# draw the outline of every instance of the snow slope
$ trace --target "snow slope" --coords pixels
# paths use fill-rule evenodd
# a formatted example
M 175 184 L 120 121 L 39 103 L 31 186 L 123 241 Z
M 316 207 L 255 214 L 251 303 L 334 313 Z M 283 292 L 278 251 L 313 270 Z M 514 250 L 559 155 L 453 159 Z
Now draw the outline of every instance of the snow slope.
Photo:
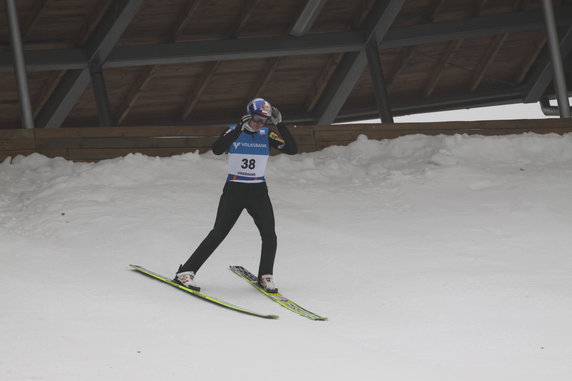
M 281 291 L 309 309 L 331 318 L 326 322 L 314 322 L 298 316 L 269 301 L 226 268 L 234 263 L 256 270 L 260 245 L 258 232 L 245 212 L 232 232 L 198 274 L 197 281 L 207 293 L 251 309 L 282 316 L 274 322 L 229 311 L 204 302 L 129 270 L 128 264 L 135 263 L 168 275 L 173 273 L 211 229 L 226 173 L 226 156 L 188 154 L 164 159 L 137 155 L 94 163 L 74 163 L 35 154 L 4 161 L 0 166 L 0 380 L 159 380 L 172 379 L 221 380 L 225 379 L 316 380 L 537 380 L 564 381 L 572 378 L 572 136 L 526 134 L 501 137 L 416 135 L 378 142 L 362 136 L 348 147 L 331 147 L 316 153 L 271 157 L 267 176 L 276 214 L 279 245 L 275 276 Z

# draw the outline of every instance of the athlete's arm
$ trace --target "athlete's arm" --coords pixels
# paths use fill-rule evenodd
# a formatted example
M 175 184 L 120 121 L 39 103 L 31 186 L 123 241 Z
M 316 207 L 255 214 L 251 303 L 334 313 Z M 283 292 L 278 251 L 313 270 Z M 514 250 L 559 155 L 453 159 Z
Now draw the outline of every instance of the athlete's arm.
M 297 154 L 298 152 L 297 144 L 294 138 L 289 131 L 285 123 L 279 122 L 277 126 L 279 133 L 279 135 L 273 132 L 270 133 L 270 145 L 282 152 L 291 155 Z
M 237 139 L 241 132 L 241 129 L 237 128 L 233 129 L 227 129 L 212 145 L 212 150 L 215 155 L 220 155 L 227 151 L 230 147 L 233 142 Z
M 213 154 L 220 155 L 227 151 L 230 147 L 233 142 L 238 138 L 243 129 L 244 124 L 251 120 L 251 115 L 246 115 L 242 117 L 240 122 L 234 129 L 230 128 L 226 129 L 216 141 L 212 145 Z

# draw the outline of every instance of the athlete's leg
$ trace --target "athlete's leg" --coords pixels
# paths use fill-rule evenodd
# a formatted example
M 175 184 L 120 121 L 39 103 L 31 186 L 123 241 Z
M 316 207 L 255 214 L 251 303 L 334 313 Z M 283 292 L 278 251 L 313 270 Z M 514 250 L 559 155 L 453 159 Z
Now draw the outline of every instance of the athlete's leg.
M 217 212 L 215 223 L 213 228 L 180 270 L 180 272 L 187 271 L 193 271 L 196 273 L 204 263 L 222 242 L 235 224 L 241 213 L 244 208 L 245 200 L 245 193 L 243 188 L 243 184 L 227 182 L 221 195 Z
M 268 194 L 266 183 L 260 183 L 255 186 L 249 194 L 247 206 L 246 206 L 248 213 L 252 216 L 261 236 L 262 242 L 261 254 L 259 267 L 258 276 L 269 274 L 273 274 L 273 270 L 277 247 L 277 237 L 275 231 L 275 219 L 272 204 Z

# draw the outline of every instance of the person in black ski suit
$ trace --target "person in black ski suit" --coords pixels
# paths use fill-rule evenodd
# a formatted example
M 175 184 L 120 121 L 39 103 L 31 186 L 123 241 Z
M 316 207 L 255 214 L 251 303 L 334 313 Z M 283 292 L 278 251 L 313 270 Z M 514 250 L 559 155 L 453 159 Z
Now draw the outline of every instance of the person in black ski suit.
M 212 145 L 213 154 L 219 155 L 227 151 L 229 152 L 229 172 L 218 207 L 214 227 L 186 262 L 179 267 L 175 280 L 184 286 L 200 291 L 194 280 L 196 273 L 204 263 L 226 237 L 245 208 L 251 216 L 261 235 L 262 245 L 258 276 L 258 284 L 268 292 L 278 292 L 273 279 L 273 270 L 277 244 L 273 207 L 270 200 L 264 174 L 271 147 L 290 155 L 295 155 L 298 151 L 296 142 L 282 121 L 281 113 L 262 98 L 256 98 L 247 105 L 247 113 L 236 126 L 230 126 Z M 271 121 L 278 129 L 279 135 L 264 126 Z

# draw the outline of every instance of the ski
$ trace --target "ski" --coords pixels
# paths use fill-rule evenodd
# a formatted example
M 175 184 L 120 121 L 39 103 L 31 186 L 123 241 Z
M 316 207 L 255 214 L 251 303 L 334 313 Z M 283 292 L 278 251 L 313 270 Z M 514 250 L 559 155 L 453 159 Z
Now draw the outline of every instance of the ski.
M 223 307 L 239 312 L 250 315 L 268 319 L 278 319 L 279 315 L 264 314 L 252 311 L 232 304 L 217 298 L 205 294 L 199 291 L 195 291 L 180 284 L 167 277 L 161 275 L 137 265 L 132 264 L 129 266 L 138 272 L 150 277 L 161 281 L 181 290 L 185 291 L 196 297 Z
M 245 280 L 262 293 L 277 303 L 291 311 L 292 311 L 302 316 L 312 320 L 318 320 L 322 321 L 327 320 L 327 317 L 321 316 L 309 311 L 302 307 L 283 295 L 279 293 L 269 293 L 259 286 L 257 282 L 257 277 L 242 266 L 230 266 L 230 270 Z

